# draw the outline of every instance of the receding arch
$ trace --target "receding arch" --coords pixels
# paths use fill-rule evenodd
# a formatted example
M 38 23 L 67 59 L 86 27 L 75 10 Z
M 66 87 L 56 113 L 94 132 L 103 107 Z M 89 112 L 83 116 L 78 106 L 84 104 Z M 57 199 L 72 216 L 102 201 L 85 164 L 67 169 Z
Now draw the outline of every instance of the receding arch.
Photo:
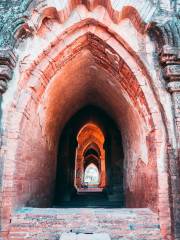
M 88 145 L 86 149 L 85 149 L 83 154 L 84 156 L 85 157 L 86 157 L 92 154 L 93 155 L 97 157 L 99 157 L 101 155 L 100 150 L 96 143 L 92 142 L 92 143 Z
M 87 105 L 73 115 L 71 119 L 69 119 L 64 128 L 60 138 L 58 154 L 58 159 L 56 175 L 55 206 L 62 206 L 66 205 L 73 206 L 77 206 L 78 202 L 84 206 L 88 206 L 88 204 L 98 207 L 112 206 L 121 207 L 125 206 L 124 203 L 123 178 L 123 152 L 121 136 L 119 131 L 115 123 L 105 111 L 94 105 Z M 99 179 L 98 184 L 88 184 L 84 182 L 84 178 L 85 170 L 90 164 L 94 164 L 97 168 L 99 173 Z M 83 152 L 92 146 L 99 150 L 98 158 L 92 154 L 91 154 L 86 157 Z M 102 201 L 100 205 L 96 204 L 96 198 L 93 199 L 92 193 L 95 193 L 95 197 L 100 197 Z M 91 198 L 85 200 L 81 194 Z
M 80 129 L 77 135 L 77 146 L 76 150 L 75 169 L 75 185 L 77 189 L 81 188 L 82 184 L 84 180 L 84 172 L 87 166 L 92 163 L 98 168 L 101 174 L 99 183 L 101 183 L 99 185 L 102 189 L 106 184 L 106 174 L 105 151 L 104 147 L 105 137 L 102 131 L 96 124 L 89 122 L 88 122 Z M 89 157 L 87 154 L 88 150 L 92 150 L 89 155 Z M 92 154 L 93 151 L 96 154 Z

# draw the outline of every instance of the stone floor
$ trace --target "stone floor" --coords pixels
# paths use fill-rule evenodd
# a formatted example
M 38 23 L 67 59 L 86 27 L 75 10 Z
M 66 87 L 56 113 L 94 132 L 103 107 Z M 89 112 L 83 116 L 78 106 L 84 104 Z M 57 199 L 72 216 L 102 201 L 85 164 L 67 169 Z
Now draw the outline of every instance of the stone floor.
M 77 237 L 84 236 L 78 234 L 85 234 L 86 238 L 82 239 L 84 240 L 88 239 L 87 237 L 97 233 L 108 234 L 111 240 L 160 240 L 160 228 L 157 215 L 149 209 L 120 209 L 86 208 L 64 208 L 58 209 L 51 208 L 47 209 L 39 208 L 23 208 L 16 211 L 12 217 L 9 238 L 11 240 L 21 240 L 25 239 L 38 240 L 63 240 L 63 234 L 70 233 Z M 106 240 L 104 237 L 100 240 Z

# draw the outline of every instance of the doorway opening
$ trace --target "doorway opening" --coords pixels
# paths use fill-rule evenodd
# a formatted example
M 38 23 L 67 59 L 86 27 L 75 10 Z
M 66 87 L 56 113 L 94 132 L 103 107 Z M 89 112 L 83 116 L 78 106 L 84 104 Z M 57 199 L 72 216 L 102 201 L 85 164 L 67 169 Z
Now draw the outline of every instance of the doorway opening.
M 62 132 L 59 142 L 57 168 L 55 195 L 54 205 L 60 207 L 124 207 L 123 175 L 123 147 L 120 133 L 114 121 L 100 108 L 93 106 L 86 106 L 74 115 L 67 123 Z
M 99 171 L 96 165 L 92 163 L 91 163 L 85 168 L 84 175 L 84 187 L 88 188 L 89 190 L 89 188 L 98 187 L 99 183 Z

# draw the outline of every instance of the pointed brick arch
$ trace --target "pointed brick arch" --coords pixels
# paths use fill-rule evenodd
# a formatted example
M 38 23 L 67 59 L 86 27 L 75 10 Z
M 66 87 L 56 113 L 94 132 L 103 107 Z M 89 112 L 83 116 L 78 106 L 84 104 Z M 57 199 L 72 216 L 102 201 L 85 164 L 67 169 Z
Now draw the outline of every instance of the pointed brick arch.
M 7 134 L 10 129 L 14 127 L 19 135 L 19 138 L 10 142 L 14 145 L 13 156 L 9 156 L 9 161 L 5 163 L 4 171 L 4 175 L 8 174 L 8 166 L 10 161 L 13 166 L 13 174 L 8 181 L 4 178 L 4 182 L 9 182 L 15 189 L 14 195 L 9 197 L 8 205 L 3 206 L 5 212 L 9 209 L 8 215 L 3 216 L 5 220 L 9 219 L 13 205 L 18 206 L 22 206 L 29 201 L 34 201 L 35 206 L 42 205 L 48 206 L 49 199 L 45 203 L 44 199 L 51 194 L 48 190 L 53 188 L 53 180 L 51 175 L 47 175 L 47 182 L 43 182 L 44 175 L 33 168 L 32 159 L 39 159 L 33 164 L 37 167 L 36 163 L 42 164 L 46 171 L 49 166 L 49 162 L 53 163 L 49 172 L 55 172 L 56 147 L 56 140 L 59 136 L 63 127 L 67 121 L 78 109 L 81 105 L 95 100 L 97 104 L 104 108 L 111 113 L 122 132 L 125 149 L 135 149 L 138 151 L 130 152 L 126 151 L 126 166 L 129 170 L 132 162 L 134 168 L 128 174 L 126 186 L 129 192 L 129 196 L 133 199 L 132 195 L 139 186 L 137 185 L 128 186 L 130 177 L 135 180 L 146 173 L 144 183 L 147 187 L 150 185 L 151 190 L 156 192 L 157 196 L 152 196 L 145 193 L 145 189 L 137 189 L 144 192 L 144 201 L 147 200 L 147 205 L 155 210 L 160 212 L 160 217 L 165 214 L 166 224 L 161 226 L 163 235 L 168 234 L 167 227 L 170 223 L 168 191 L 167 187 L 168 179 L 168 174 L 166 169 L 165 154 L 165 142 L 166 134 L 165 127 L 158 104 L 154 95 L 150 82 L 151 80 L 145 67 L 132 49 L 119 37 L 107 31 L 104 26 L 98 25 L 99 32 L 93 33 L 93 27 L 97 22 L 87 20 L 87 22 L 76 26 L 70 33 L 65 33 L 55 42 L 51 42 L 50 48 L 37 58 L 26 71 L 22 73 L 21 78 L 18 84 L 16 97 L 13 101 L 11 111 L 7 115 L 7 119 L 15 115 L 17 119 L 16 125 L 10 124 Z M 24 176 L 24 168 L 20 169 L 19 165 L 22 161 L 26 165 L 26 176 Z M 40 189 L 44 187 L 46 183 L 49 187 L 46 192 L 40 193 Z M 8 188 L 4 187 L 3 201 L 5 201 Z M 39 178 L 39 183 L 35 185 L 34 176 Z M 141 148 L 142 143 L 146 142 L 146 146 L 145 150 Z M 27 188 L 32 188 L 34 192 L 26 192 Z M 73 77 L 77 71 L 79 74 L 77 78 Z M 135 177 L 131 174 L 134 170 L 136 171 Z M 36 197 L 39 193 L 39 199 L 36 203 Z M 167 206 L 167 212 L 164 212 L 164 206 Z M 79 64 L 75 65 L 77 60 L 79 60 Z M 28 158 L 29 151 L 31 163 Z M 133 162 L 129 160 L 134 157 Z M 95 77 L 97 77 L 97 81 L 94 81 Z M 75 101 L 78 105 L 73 105 Z M 163 193 L 166 197 L 162 198 Z M 163 177 L 163 184 L 161 181 Z

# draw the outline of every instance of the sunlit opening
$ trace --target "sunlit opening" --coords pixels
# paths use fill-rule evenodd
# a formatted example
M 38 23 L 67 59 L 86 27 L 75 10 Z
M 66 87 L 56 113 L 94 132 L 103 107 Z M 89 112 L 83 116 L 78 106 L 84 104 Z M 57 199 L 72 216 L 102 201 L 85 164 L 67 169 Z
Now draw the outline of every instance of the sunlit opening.
M 99 171 L 95 164 L 92 163 L 88 165 L 85 170 L 84 177 L 84 185 L 88 187 L 96 185 L 96 187 L 99 183 Z

